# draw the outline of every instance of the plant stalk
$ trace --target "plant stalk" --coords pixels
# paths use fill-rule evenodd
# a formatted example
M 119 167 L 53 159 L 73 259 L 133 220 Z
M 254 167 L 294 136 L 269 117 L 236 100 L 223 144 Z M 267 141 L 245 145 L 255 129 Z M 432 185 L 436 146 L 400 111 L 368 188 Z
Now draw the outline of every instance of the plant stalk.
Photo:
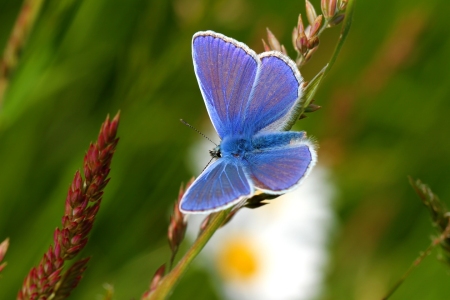
M 0 108 L 1 108 L 4 98 L 6 90 L 9 84 L 10 78 L 18 63 L 20 54 L 27 40 L 29 35 L 33 28 L 38 15 L 39 15 L 44 0 L 24 0 L 18 16 L 4 50 L 3 55 L 0 60 Z
M 158 300 L 167 299 L 173 289 L 190 264 L 205 246 L 217 229 L 219 229 L 231 211 L 231 208 L 224 210 L 217 213 L 213 216 L 208 224 L 190 248 L 172 271 L 165 276 L 154 291 L 147 296 L 144 300 Z
M 445 239 L 450 235 L 450 220 L 449 218 L 449 222 L 445 230 L 440 236 L 433 240 L 431 244 L 428 246 L 426 250 L 422 252 L 419 256 L 411 265 L 408 269 L 396 283 L 388 292 L 382 299 L 382 300 L 386 300 L 391 296 L 394 294 L 394 293 L 401 285 L 414 269 L 422 262 L 424 258 L 428 256 L 436 246 L 437 246 Z

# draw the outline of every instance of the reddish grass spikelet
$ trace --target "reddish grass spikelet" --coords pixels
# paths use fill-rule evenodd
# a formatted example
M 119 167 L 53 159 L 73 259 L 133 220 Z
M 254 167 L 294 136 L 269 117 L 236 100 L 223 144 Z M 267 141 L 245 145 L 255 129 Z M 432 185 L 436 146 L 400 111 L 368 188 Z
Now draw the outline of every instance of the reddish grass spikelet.
M 271 51 L 270 47 L 268 46 L 264 39 L 262 39 L 263 47 L 265 52 L 270 51 Z
M 81 279 L 83 274 L 87 267 L 87 264 L 91 257 L 87 257 L 76 262 L 66 271 L 61 281 L 62 284 L 59 286 L 55 294 L 54 300 L 59 300 L 66 299 L 70 294 L 73 289 L 77 286 Z
M 278 40 L 272 32 L 267 27 L 267 37 L 269 45 L 272 50 L 281 51 L 281 46 Z
M 104 188 L 109 180 L 108 176 L 112 157 L 119 139 L 116 136 L 120 116 L 119 112 L 112 121 L 107 117 L 101 127 L 97 142 L 90 145 L 84 159 L 84 177 L 77 171 L 71 184 L 66 199 L 64 213 L 62 220 L 62 228 L 56 228 L 53 237 L 54 246 L 50 246 L 37 267 L 31 269 L 24 281 L 22 288 L 18 294 L 17 299 L 47 299 L 51 296 L 55 299 L 65 299 L 78 284 L 90 258 L 81 259 L 75 263 L 61 275 L 65 261 L 73 259 L 85 246 L 88 241 L 88 235 L 92 227 L 101 202 Z
M 2 261 L 6 253 L 9 246 L 9 238 L 6 238 L 0 245 L 0 272 L 4 269 L 7 263 L 5 262 L 2 263 Z
M 150 292 L 154 291 L 163 277 L 164 277 L 165 271 L 165 264 L 163 264 L 155 273 L 155 274 L 150 285 Z
M 284 46 L 280 44 L 280 43 L 273 33 L 267 28 L 267 34 L 268 46 L 264 40 L 263 39 L 263 44 L 265 51 L 271 51 L 271 50 L 280 52 L 286 55 L 288 55 L 286 50 Z
M 323 17 L 322 15 L 317 16 L 312 22 L 310 20 L 310 25 L 305 28 L 303 22 L 301 13 L 298 18 L 298 22 L 296 27 L 294 27 L 292 35 L 292 41 L 295 49 L 298 54 L 296 61 L 298 67 L 300 67 L 308 61 L 317 49 L 319 44 L 319 37 L 318 37 L 322 23 Z
M 310 26 L 307 32 L 307 36 L 308 36 L 310 40 L 315 38 L 318 39 L 318 37 L 317 35 L 322 24 L 322 19 L 323 19 L 322 15 L 319 15 L 314 21 Z M 310 49 L 316 46 L 317 45 L 311 45 L 311 43 L 310 41 L 309 47 Z
M 293 41 L 296 51 L 302 54 L 304 54 L 307 50 L 308 40 L 305 31 L 301 14 L 300 14 L 298 18 L 298 24 L 296 28 L 294 28 L 293 37 Z
M 321 10 L 323 15 L 327 18 L 328 14 L 328 0 L 321 0 Z
M 337 1 L 335 0 L 329 0 L 329 5 L 328 12 L 331 17 L 334 17 L 336 15 L 337 9 Z
M 281 52 L 287 56 L 288 56 L 288 54 L 286 49 L 283 44 L 282 46 L 281 44 Z
M 326 26 L 331 27 L 332 27 L 342 22 L 345 16 L 345 14 L 344 13 L 348 3 L 348 0 L 322 0 L 321 3 L 321 7 L 323 15 L 328 25 Z
M 178 198 L 174 206 L 173 212 L 170 218 L 170 221 L 168 229 L 168 240 L 172 253 L 170 263 L 170 268 L 172 265 L 175 257 L 179 247 L 181 243 L 184 239 L 187 226 L 187 217 L 181 212 L 179 208 L 181 200 L 185 192 L 193 182 L 195 180 L 192 178 L 186 185 L 185 187 L 181 186 L 179 191 Z
M 332 19 L 335 15 L 337 10 L 337 0 L 321 0 L 321 9 L 324 16 L 326 20 Z
M 316 19 L 317 18 L 317 14 L 315 10 L 313 5 L 312 5 L 310 1 L 306 0 L 305 0 L 306 10 L 306 14 L 309 24 L 312 25 Z
M 154 290 L 156 289 L 163 278 L 165 274 L 165 264 L 162 265 L 162 266 L 158 268 L 153 277 L 148 290 L 144 292 L 144 293 L 141 298 L 142 299 L 147 299 Z
M 310 104 L 305 108 L 304 113 L 311 113 L 316 111 L 320 109 L 322 107 L 313 103 L 314 101 L 313 99 Z
M 338 5 L 337 3 L 338 9 L 341 12 L 345 11 L 348 3 L 348 0 L 338 0 Z

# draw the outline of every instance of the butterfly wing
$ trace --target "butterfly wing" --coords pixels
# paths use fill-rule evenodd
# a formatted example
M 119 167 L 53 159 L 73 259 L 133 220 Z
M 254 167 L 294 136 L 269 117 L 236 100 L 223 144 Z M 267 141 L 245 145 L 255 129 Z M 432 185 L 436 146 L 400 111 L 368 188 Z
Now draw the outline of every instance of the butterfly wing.
M 302 92 L 301 85 L 303 81 L 294 62 L 281 53 L 273 51 L 263 53 L 259 56 L 244 44 L 212 31 L 195 33 L 192 43 L 194 67 L 198 82 L 211 120 L 221 139 L 228 136 L 233 137 L 240 135 L 253 138 L 260 147 L 246 154 L 244 160 L 219 159 L 205 170 L 185 193 L 180 205 L 181 212 L 211 212 L 226 208 L 253 194 L 254 186 L 270 193 L 283 193 L 296 186 L 309 172 L 315 162 L 315 150 L 311 143 L 303 137 L 302 133 L 285 132 L 273 133 L 275 131 L 285 130 L 295 114 Z
M 192 42 L 192 47 L 194 67 L 198 82 L 211 120 L 217 132 L 221 139 L 226 136 L 238 133 L 242 128 L 242 123 L 245 117 L 245 110 L 247 106 L 255 79 L 260 60 L 254 51 L 249 48 L 244 44 L 222 35 L 211 31 L 199 32 L 194 35 Z
M 287 124 L 296 116 L 295 112 L 302 95 L 302 90 L 301 85 L 303 80 L 294 62 L 286 56 L 279 52 L 271 51 L 260 54 L 261 63 L 252 93 L 247 105 L 246 112 L 245 123 L 244 127 L 248 137 L 258 132 L 265 132 L 287 130 Z
M 243 161 L 246 172 L 255 187 L 265 192 L 273 194 L 279 194 L 287 192 L 298 186 L 301 182 L 309 173 L 316 161 L 316 152 L 312 143 L 305 137 L 303 132 L 281 132 L 277 133 L 269 133 L 259 134 L 254 137 L 253 142 L 255 150 L 246 154 Z
M 222 158 L 217 160 L 205 169 L 205 170 L 186 191 L 180 203 L 180 210 L 185 213 L 209 213 L 215 211 L 224 209 L 237 203 L 241 200 L 253 194 L 254 189 L 247 178 L 242 167 L 238 161 L 230 161 Z
M 295 111 L 302 95 L 301 85 L 303 80 L 294 62 L 282 53 L 274 51 L 266 52 L 258 55 L 246 45 L 223 35 L 210 31 L 195 33 L 192 43 L 194 68 L 209 115 L 216 130 L 221 138 L 230 135 L 242 134 L 250 136 L 258 132 L 264 132 L 284 130 L 292 118 L 296 116 Z

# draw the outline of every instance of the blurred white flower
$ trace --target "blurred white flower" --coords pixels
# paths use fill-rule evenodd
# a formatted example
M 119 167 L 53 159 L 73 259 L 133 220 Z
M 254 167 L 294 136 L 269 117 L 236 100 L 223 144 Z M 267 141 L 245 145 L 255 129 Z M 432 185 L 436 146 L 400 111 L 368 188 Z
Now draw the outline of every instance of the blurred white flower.
M 330 181 L 328 171 L 319 165 L 314 168 L 311 174 L 297 190 L 270 201 L 268 205 L 255 209 L 242 208 L 227 225 L 217 231 L 200 255 L 198 259 L 202 265 L 213 273 L 218 287 L 223 293 L 224 298 L 244 300 L 248 299 L 269 300 L 313 299 L 319 295 L 322 287 L 325 267 L 327 262 L 327 244 L 333 219 L 333 215 L 330 204 L 333 194 L 333 187 Z M 210 144 L 202 142 L 192 152 L 196 166 L 196 171 L 200 172 L 207 162 L 207 149 Z M 197 235 L 199 226 L 205 216 L 199 215 L 189 215 L 188 236 L 193 240 Z M 204 153 L 200 159 L 199 152 Z

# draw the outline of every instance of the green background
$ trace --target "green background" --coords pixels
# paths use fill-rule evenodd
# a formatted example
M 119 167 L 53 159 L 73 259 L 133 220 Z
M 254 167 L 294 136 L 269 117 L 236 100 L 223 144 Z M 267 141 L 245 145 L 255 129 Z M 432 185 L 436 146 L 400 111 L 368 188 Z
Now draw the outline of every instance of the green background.
M 192 68 L 190 41 L 196 31 L 210 29 L 227 35 L 247 44 L 257 52 L 263 52 L 261 41 L 268 26 L 293 55 L 290 35 L 299 13 L 304 13 L 303 1 L 247 0 L 216 1 L 198 0 L 157 1 L 149 0 L 110 1 L 48 0 L 45 4 L 13 78 L 0 112 L 0 240 L 10 236 L 11 245 L 5 260 L 9 263 L 0 278 L 0 299 L 13 299 L 29 269 L 37 264 L 51 243 L 53 230 L 60 225 L 67 189 L 76 170 L 81 167 L 84 154 L 90 142 L 95 140 L 101 123 L 107 115 L 121 110 L 120 141 L 112 165 L 111 178 L 87 246 L 81 256 L 93 256 L 83 279 L 73 294 L 72 299 L 92 299 L 104 293 L 103 282 L 114 285 L 116 299 L 136 299 L 145 291 L 154 272 L 169 256 L 166 234 L 169 215 L 180 185 L 193 175 L 186 160 L 189 147 L 199 136 L 178 121 L 182 117 L 198 128 L 209 121 Z M 320 145 L 319 161 L 330 167 L 339 193 L 333 202 L 338 221 L 330 241 L 331 258 L 321 299 L 380 299 L 428 244 L 434 232 L 428 213 L 408 183 L 407 175 L 422 178 L 446 202 L 450 197 L 450 53 L 449 22 L 450 2 L 446 0 L 392 0 L 366 1 L 356 1 L 352 29 L 337 61 L 314 99 L 323 108 L 295 125 L 316 138 Z M 449 267 L 438 259 L 435 251 L 411 275 L 391 299 L 450 299 Z M 173 299 L 221 299 L 212 287 L 207 273 L 193 267 L 176 288 Z M 308 81 L 325 65 L 333 50 L 339 33 L 338 27 L 323 33 L 319 51 L 301 72 Z M 0 0 L 0 50 L 5 45 L 21 5 L 20 1 Z M 312 1 L 318 10 L 320 1 Z

